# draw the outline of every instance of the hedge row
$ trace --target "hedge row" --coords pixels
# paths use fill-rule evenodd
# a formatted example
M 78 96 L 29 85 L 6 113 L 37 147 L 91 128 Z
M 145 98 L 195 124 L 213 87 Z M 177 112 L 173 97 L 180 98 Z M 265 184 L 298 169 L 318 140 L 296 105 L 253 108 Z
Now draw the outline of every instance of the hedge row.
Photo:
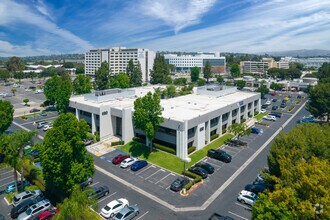
M 222 134 L 226 133 L 226 128 L 222 130 Z
M 211 141 L 219 137 L 219 134 L 215 134 L 210 137 Z
M 144 139 L 143 139 L 139 137 L 133 137 L 133 141 L 138 142 L 144 144 L 146 144 Z
M 188 154 L 190 154 L 196 150 L 196 147 L 194 146 L 192 146 L 188 148 Z
M 117 141 L 115 142 L 111 142 L 111 146 L 124 145 L 124 141 Z
M 202 177 L 189 171 L 187 171 L 186 170 L 185 175 L 191 178 L 193 178 L 193 181 L 190 182 L 185 185 L 186 190 L 188 190 L 195 184 L 201 181 L 202 179 Z
M 157 149 L 170 153 L 175 155 L 176 154 L 176 150 L 172 148 L 156 143 L 153 143 L 153 146 Z
M 257 112 L 256 110 L 254 113 L 255 116 L 259 114 L 258 110 Z

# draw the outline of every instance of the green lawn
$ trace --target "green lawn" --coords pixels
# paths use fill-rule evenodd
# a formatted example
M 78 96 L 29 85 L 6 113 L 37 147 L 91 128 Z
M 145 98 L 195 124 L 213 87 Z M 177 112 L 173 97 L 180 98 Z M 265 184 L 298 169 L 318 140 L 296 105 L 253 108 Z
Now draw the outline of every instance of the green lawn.
M 147 160 L 148 161 L 159 166 L 180 174 L 182 173 L 183 169 L 183 163 L 180 158 L 179 158 L 174 155 L 165 152 L 159 151 L 155 151 L 150 154 L 150 148 L 140 143 L 133 141 L 125 145 L 117 148 L 118 149 L 124 151 L 131 154 L 132 156 Z M 216 149 L 223 145 L 225 141 L 233 137 L 231 134 L 227 134 L 215 140 L 211 143 L 200 150 L 190 155 L 191 162 L 186 165 L 186 169 L 200 160 L 207 155 L 207 151 L 212 148 Z
M 260 120 L 266 115 L 269 114 L 267 112 L 265 113 L 260 113 L 257 115 L 253 117 L 255 118 L 259 121 Z

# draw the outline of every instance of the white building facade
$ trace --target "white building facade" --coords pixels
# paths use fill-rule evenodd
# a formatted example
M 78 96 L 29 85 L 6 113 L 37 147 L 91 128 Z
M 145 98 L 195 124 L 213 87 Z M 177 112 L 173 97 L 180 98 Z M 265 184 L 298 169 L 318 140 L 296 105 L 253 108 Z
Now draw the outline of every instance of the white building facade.
M 211 135 L 218 134 L 221 136 L 232 123 L 239 123 L 243 120 L 254 116 L 255 112 L 260 110 L 260 93 L 244 92 L 239 91 L 234 87 L 198 87 L 194 94 L 177 97 L 170 99 L 161 100 L 162 114 L 164 121 L 160 126 L 154 137 L 154 141 L 173 148 L 176 150 L 176 155 L 181 158 L 186 158 L 188 155 L 188 148 L 194 146 L 199 150 L 211 141 Z M 136 98 L 146 95 L 150 91 L 154 91 L 154 88 L 150 86 L 124 90 L 118 89 L 114 89 L 102 91 L 81 96 L 75 96 L 70 99 L 70 106 L 75 113 L 78 119 L 84 119 L 91 127 L 93 133 L 98 130 L 101 140 L 113 136 L 119 137 L 126 143 L 132 140 L 133 136 L 146 137 L 143 132 L 134 128 L 132 119 L 134 102 Z
M 268 69 L 273 68 L 289 69 L 289 62 L 286 61 L 281 59 L 280 61 L 276 61 L 272 58 L 262 58 L 262 60 L 260 61 L 241 61 L 240 63 L 240 67 L 241 73 L 257 73 L 261 74 L 265 73 Z
M 148 82 L 149 80 L 150 71 L 153 67 L 153 63 L 155 58 L 155 52 L 151 51 L 147 49 L 136 48 L 116 47 L 111 48 L 103 49 L 95 49 L 85 53 L 85 74 L 93 76 L 95 75 L 95 71 L 99 68 L 104 61 L 109 62 L 109 69 L 111 72 L 111 74 L 117 74 L 120 72 L 126 72 L 126 68 L 128 64 L 128 62 L 132 59 L 135 65 L 140 63 L 142 74 L 142 82 Z

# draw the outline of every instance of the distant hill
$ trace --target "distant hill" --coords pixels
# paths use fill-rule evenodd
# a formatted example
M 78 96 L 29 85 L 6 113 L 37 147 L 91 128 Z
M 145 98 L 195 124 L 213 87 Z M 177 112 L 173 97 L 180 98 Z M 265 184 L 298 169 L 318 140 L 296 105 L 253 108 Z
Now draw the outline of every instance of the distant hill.
M 265 53 L 274 56 L 284 56 L 301 57 L 321 57 L 330 56 L 330 50 L 312 49 L 303 49 L 301 50 L 281 51 L 273 52 L 269 52 Z
M 44 61 L 55 61 L 72 60 L 83 60 L 84 58 L 84 54 L 61 54 L 57 55 L 53 55 L 35 56 L 21 57 L 22 60 L 26 62 Z M 9 57 L 0 57 L 0 61 L 1 60 L 5 61 L 9 59 Z

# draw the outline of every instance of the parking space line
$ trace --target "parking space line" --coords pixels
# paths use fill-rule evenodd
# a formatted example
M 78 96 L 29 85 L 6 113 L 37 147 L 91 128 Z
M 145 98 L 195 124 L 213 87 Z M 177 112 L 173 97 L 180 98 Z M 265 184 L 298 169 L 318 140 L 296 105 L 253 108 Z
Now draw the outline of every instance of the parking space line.
M 157 184 L 166 178 L 173 173 L 170 173 L 155 183 L 156 184 Z
M 97 183 L 93 183 L 90 185 L 88 186 L 93 186 L 99 183 L 100 182 L 95 182 Z
M 227 212 L 235 216 L 245 220 L 249 220 L 248 219 L 237 214 L 230 211 Z
M 99 200 L 98 199 L 98 203 L 99 203 L 112 196 L 116 194 L 118 192 L 115 192 L 111 194 Z
M 2 179 L 0 180 L 2 181 L 9 178 L 11 178 L 15 175 L 13 175 Z
M 13 172 L 13 170 L 11 170 L 9 171 L 4 173 L 0 173 L 0 176 L 8 173 Z
M 149 167 L 135 174 L 138 175 L 151 168 L 153 166 L 149 166 Z
M 242 207 L 251 211 L 252 210 L 249 206 L 245 205 L 235 202 L 235 204 Z
M 214 166 L 221 168 L 222 166 L 223 165 L 219 165 L 212 163 L 214 162 L 209 162 L 206 158 L 204 161 Z
M 159 172 L 159 171 L 166 172 L 164 170 L 160 169 L 159 170 L 152 174 L 146 178 L 144 179 L 147 180 L 148 179 Z
M 138 220 L 145 216 L 145 215 L 149 213 L 149 211 L 148 211 L 142 215 L 138 218 L 135 220 Z

